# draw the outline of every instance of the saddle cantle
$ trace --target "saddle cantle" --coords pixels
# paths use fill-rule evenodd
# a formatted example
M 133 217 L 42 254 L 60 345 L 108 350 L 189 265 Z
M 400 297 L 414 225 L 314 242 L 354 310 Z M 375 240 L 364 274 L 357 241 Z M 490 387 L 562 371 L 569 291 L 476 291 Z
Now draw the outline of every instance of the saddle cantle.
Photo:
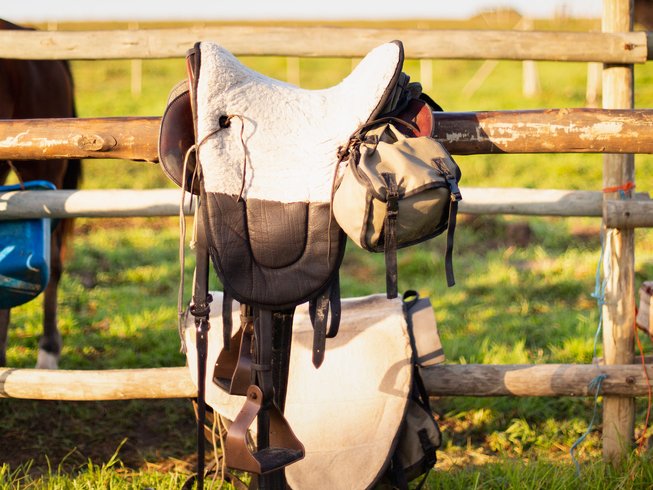
M 345 236 L 331 213 L 332 186 L 337 172 L 339 151 L 358 127 L 378 117 L 397 96 L 397 87 L 408 80 L 402 75 L 403 47 L 399 40 L 374 48 L 340 84 L 323 90 L 306 90 L 262 75 L 241 64 L 231 53 L 213 42 L 197 43 L 188 56 L 189 80 L 174 87 L 162 119 L 158 153 L 162 169 L 176 184 L 200 196 L 198 211 L 208 253 L 227 296 L 247 306 L 241 317 L 241 333 L 233 338 L 253 344 L 255 359 L 250 362 L 253 383 L 261 390 L 247 389 L 249 400 L 240 424 L 233 424 L 226 450 L 243 457 L 229 458 L 233 467 L 260 473 L 273 471 L 303 457 L 303 449 L 283 420 L 277 420 L 282 412 L 290 345 L 277 349 L 281 336 L 288 342 L 294 307 L 308 301 L 314 332 L 313 364 L 318 367 L 324 358 L 325 338 L 337 333 L 340 311 L 338 271 L 345 249 Z M 237 364 L 247 348 L 231 346 L 231 314 L 223 315 L 225 347 L 216 364 L 213 379 L 219 386 L 244 394 L 243 375 Z M 266 419 L 258 412 L 259 433 L 273 433 L 275 423 L 285 436 L 263 438 L 263 445 L 282 440 L 284 448 L 259 447 L 259 451 L 249 455 L 244 436 L 256 410 L 269 410 L 274 397 L 274 406 Z M 202 300 L 201 316 L 208 322 L 207 305 Z

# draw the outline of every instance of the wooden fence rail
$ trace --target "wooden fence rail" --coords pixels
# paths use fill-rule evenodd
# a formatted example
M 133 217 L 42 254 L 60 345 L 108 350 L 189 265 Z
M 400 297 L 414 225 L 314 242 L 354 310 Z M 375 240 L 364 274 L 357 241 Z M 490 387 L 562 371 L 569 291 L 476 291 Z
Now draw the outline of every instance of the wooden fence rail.
M 236 55 L 268 55 L 314 57 L 362 57 L 375 46 L 396 39 L 403 40 L 408 58 L 578 61 L 612 63 L 641 63 L 651 58 L 646 32 L 603 33 L 599 32 L 545 32 L 527 31 L 383 29 L 328 27 L 224 26 L 214 27 L 138 30 L 83 31 L 0 31 L 0 58 L 35 59 L 138 59 L 183 57 L 196 41 L 209 40 L 218 42 Z
M 547 109 L 543 110 L 469 112 L 435 112 L 436 128 L 434 136 L 454 155 L 503 153 L 653 153 L 653 110 Z M 154 162 L 158 161 L 157 142 L 160 124 L 160 117 L 114 117 L 106 118 L 0 120 L 0 159 L 46 159 L 76 157 L 81 158 L 118 158 Z
M 113 189 L 103 190 L 16 191 L 0 193 L 0 219 L 31 219 L 35 218 L 116 217 L 177 216 L 181 199 L 180 190 L 174 189 L 132 190 Z M 598 191 L 544 190 L 537 189 L 507 188 L 476 188 L 462 187 L 463 199 L 459 208 L 460 212 L 470 214 L 503 214 L 545 216 L 566 216 L 600 217 L 602 213 L 602 193 Z M 186 214 L 191 213 L 190 199 L 186 198 Z M 650 204 L 647 195 L 641 195 L 644 205 Z
M 617 396 L 645 396 L 648 391 L 646 375 L 653 379 L 653 366 L 647 366 L 645 374 L 640 365 L 609 365 L 542 364 L 538 365 L 439 365 L 421 370 L 427 392 L 434 396 L 469 396 L 473 397 L 504 396 L 583 397 L 595 395 L 596 388 L 592 389 L 591 383 L 599 375 L 607 376 L 601 384 L 601 394 Z M 90 401 L 163 398 L 189 398 L 197 395 L 187 367 L 165 368 L 106 370 L 52 370 L 0 368 L 0 397 L 45 400 Z
M 549 216 L 568 217 L 604 217 L 608 227 L 622 228 L 653 227 L 653 202 L 647 193 L 638 193 L 633 200 L 617 200 L 603 201 L 603 193 L 599 191 L 587 191 L 515 188 L 478 188 L 462 187 L 463 200 L 458 207 L 461 213 L 476 215 L 494 214 L 499 215 Z M 48 218 L 67 218 L 86 217 L 97 218 L 178 216 L 181 198 L 180 191 L 175 189 L 128 190 L 123 189 L 97 190 L 15 191 L 0 194 L 0 220 Z M 187 193 L 184 213 L 192 214 L 191 201 Z

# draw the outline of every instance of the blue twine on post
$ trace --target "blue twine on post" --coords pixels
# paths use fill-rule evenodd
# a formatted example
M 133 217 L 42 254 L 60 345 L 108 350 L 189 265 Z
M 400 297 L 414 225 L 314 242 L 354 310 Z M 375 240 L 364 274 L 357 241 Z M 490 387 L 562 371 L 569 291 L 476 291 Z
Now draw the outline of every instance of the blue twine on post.
M 591 297 L 596 299 L 599 311 L 599 315 L 597 327 L 594 337 L 593 350 L 593 363 L 598 364 L 597 359 L 597 349 L 599 337 L 602 330 L 603 312 L 603 306 L 605 303 L 605 293 L 609 271 L 605 272 L 603 280 L 601 280 L 601 274 L 605 253 L 605 229 L 602 228 L 600 236 L 601 244 L 600 255 L 596 270 L 595 279 L 595 287 Z M 603 381 L 607 378 L 607 374 L 600 374 L 590 381 L 588 387 L 590 391 L 595 390 L 593 413 L 587 430 L 582 436 L 577 439 L 570 449 L 570 454 L 573 462 L 576 468 L 577 477 L 580 478 L 580 466 L 574 454 L 576 449 L 586 438 L 592 430 L 596 419 L 598 406 L 598 399 Z
M 580 465 L 576 458 L 574 453 L 576 448 L 583 442 L 590 433 L 592 431 L 597 413 L 598 400 L 601 390 L 602 383 L 608 376 L 605 374 L 600 374 L 591 380 L 588 386 L 590 390 L 595 389 L 594 404 L 593 413 L 587 431 L 570 447 L 570 454 L 573 462 L 576 468 L 576 474 L 579 479 L 581 475 Z
M 594 337 L 593 352 L 593 362 L 596 362 L 596 358 L 598 339 L 602 329 L 603 311 L 603 306 L 605 303 L 605 290 L 607 285 L 608 271 L 604 275 L 603 281 L 601 281 L 601 272 L 605 254 L 605 236 L 604 229 L 601 229 L 600 238 L 601 244 L 600 255 L 595 274 L 595 287 L 591 297 L 596 299 L 599 310 L 599 315 L 597 327 Z

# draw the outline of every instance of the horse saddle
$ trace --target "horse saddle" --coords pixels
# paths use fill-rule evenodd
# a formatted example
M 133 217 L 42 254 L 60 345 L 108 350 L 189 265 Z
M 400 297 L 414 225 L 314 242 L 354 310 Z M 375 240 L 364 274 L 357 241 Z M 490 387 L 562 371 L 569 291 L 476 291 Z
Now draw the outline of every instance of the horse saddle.
M 172 89 L 162 120 L 159 141 L 159 163 L 168 177 L 181 187 L 199 196 L 198 214 L 210 257 L 225 292 L 224 308 L 229 308 L 235 298 L 242 306 L 240 331 L 232 337 L 231 312 L 223 309 L 224 347 L 214 367 L 213 381 L 231 393 L 248 397 L 242 415 L 232 426 L 226 443 L 227 465 L 256 473 L 270 472 L 303 457 L 303 447 L 293 437 L 281 414 L 289 359 L 290 330 L 295 306 L 308 302 L 314 331 L 313 363 L 317 368 L 323 362 L 326 338 L 337 333 L 340 314 L 338 269 L 344 255 L 345 237 L 331 212 L 332 186 L 338 170 L 339 153 L 356 129 L 394 107 L 409 78 L 401 72 L 404 58 L 402 43 L 396 40 L 374 48 L 342 82 L 324 90 L 306 90 L 266 76 L 243 65 L 229 51 L 212 42 L 197 43 L 187 56 L 189 78 Z M 248 453 L 245 438 L 247 428 L 261 409 L 272 406 L 268 424 L 270 450 Z M 287 450 L 274 450 L 274 438 Z

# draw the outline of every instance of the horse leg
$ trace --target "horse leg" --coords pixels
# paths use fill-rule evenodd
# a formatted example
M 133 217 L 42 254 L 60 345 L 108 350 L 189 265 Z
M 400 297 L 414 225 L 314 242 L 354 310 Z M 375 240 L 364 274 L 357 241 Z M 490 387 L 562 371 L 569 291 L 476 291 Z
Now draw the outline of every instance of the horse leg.
M 43 313 L 43 335 L 39 341 L 39 349 L 36 367 L 43 369 L 57 369 L 62 345 L 62 339 L 57 324 L 57 318 L 58 286 L 62 273 L 63 268 L 62 263 L 62 227 L 60 222 L 52 233 L 51 246 L 51 261 L 50 280 L 44 292 Z
M 0 312 L 0 367 L 6 366 L 6 355 L 7 341 L 10 313 L 10 309 L 1 309 Z

